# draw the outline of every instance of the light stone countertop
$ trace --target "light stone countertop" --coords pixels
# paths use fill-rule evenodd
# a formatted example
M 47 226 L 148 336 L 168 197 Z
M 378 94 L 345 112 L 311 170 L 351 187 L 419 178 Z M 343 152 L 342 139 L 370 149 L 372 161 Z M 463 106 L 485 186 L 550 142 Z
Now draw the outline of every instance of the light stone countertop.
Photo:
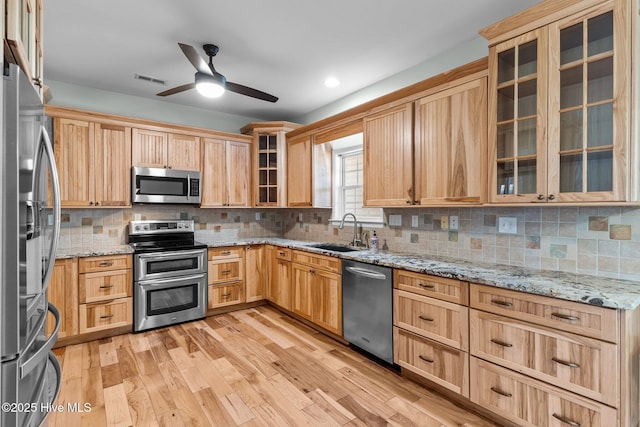
M 103 256 L 125 254 L 133 254 L 133 249 L 128 245 L 117 245 L 115 246 L 109 246 L 90 248 L 82 247 L 66 248 L 58 249 L 56 253 L 56 259 L 62 259 L 78 257 Z
M 294 249 L 300 249 L 319 254 L 422 273 L 535 294 L 599 306 L 621 309 L 634 309 L 640 306 L 640 281 L 632 281 L 585 275 L 484 263 L 450 258 L 393 251 L 383 251 L 361 250 L 349 252 L 337 252 L 310 247 L 321 242 L 309 242 L 270 237 L 229 240 L 219 240 L 198 236 L 198 241 L 211 247 L 240 246 L 255 244 L 271 244 Z M 67 249 L 58 252 L 57 258 L 61 258 L 129 253 L 133 252 L 127 244 L 113 247 L 99 248 L 95 250 Z

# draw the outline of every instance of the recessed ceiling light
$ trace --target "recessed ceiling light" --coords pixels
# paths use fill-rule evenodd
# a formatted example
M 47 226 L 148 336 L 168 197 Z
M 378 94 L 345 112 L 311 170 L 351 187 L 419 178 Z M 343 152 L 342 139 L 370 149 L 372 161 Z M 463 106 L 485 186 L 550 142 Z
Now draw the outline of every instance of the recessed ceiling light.
M 327 87 L 331 88 L 339 86 L 340 82 L 335 78 L 333 77 L 329 77 L 324 81 L 324 85 Z

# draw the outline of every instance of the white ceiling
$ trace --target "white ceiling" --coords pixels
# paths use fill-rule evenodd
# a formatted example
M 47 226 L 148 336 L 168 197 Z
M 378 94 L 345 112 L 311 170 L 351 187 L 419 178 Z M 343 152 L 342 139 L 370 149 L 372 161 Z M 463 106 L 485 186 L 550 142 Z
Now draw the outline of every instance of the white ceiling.
M 291 120 L 422 62 L 450 48 L 478 37 L 479 29 L 534 4 L 540 0 L 399 0 L 393 1 L 351 0 L 246 0 L 224 1 L 186 0 L 57 0 L 45 3 L 44 44 L 45 59 L 44 64 L 45 81 L 52 80 L 265 120 Z M 216 43 L 221 49 L 214 61 L 217 70 L 232 81 L 270 93 L 281 98 L 274 104 L 229 92 L 218 99 L 205 99 L 194 90 L 164 98 L 154 96 L 158 92 L 193 81 L 195 71 L 179 49 L 177 42 L 193 45 L 204 56 L 200 46 L 205 43 Z M 166 86 L 133 79 L 136 73 L 166 80 Z M 323 81 L 329 76 L 335 76 L 342 82 L 336 89 L 324 88 Z

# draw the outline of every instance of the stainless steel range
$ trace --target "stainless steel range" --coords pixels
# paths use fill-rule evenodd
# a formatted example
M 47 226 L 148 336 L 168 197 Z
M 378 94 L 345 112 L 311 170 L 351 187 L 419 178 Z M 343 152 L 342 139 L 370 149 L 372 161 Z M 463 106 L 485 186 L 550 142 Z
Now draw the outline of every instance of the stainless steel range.
M 207 306 L 207 246 L 194 240 L 194 220 L 145 220 L 143 221 L 131 221 L 129 225 L 129 243 L 134 250 L 134 332 L 204 318 Z

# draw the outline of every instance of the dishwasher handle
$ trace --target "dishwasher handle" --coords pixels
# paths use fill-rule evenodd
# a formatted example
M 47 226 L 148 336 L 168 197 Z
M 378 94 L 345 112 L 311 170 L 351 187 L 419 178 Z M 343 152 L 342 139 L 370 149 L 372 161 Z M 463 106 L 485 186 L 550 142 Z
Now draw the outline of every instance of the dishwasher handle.
M 381 280 L 386 280 L 387 276 L 381 273 L 363 268 L 348 266 L 344 268 L 349 272 L 353 274 L 363 276 L 374 279 Z

